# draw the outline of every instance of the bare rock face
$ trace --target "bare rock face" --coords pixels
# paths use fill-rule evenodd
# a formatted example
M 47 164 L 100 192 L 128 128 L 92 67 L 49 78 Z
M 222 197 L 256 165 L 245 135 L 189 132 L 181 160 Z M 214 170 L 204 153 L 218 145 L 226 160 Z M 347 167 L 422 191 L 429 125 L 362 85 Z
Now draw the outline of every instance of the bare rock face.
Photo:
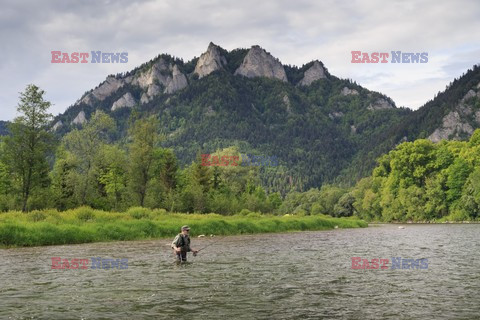
M 329 113 L 329 115 L 328 115 L 330 119 L 334 120 L 334 119 L 343 117 L 344 115 L 344 113 L 342 112 L 331 112 L 333 113 Z
M 168 64 L 162 57 L 147 71 L 142 73 L 132 81 L 132 84 L 138 85 L 143 89 L 148 89 L 152 85 L 156 84 L 157 80 L 161 84 L 166 87 L 171 78 L 170 74 L 172 70 L 172 67 L 168 65 Z
M 462 122 L 461 116 L 458 111 L 452 111 L 443 118 L 443 122 L 440 128 L 438 128 L 427 138 L 433 142 L 438 142 L 444 139 L 449 139 L 453 134 L 453 138 L 458 138 L 458 134 L 462 132 L 469 133 L 467 134 L 472 134 L 474 130 L 470 124 Z
M 140 102 L 143 104 L 148 103 L 150 100 L 147 94 L 145 93 L 143 93 L 140 99 Z
M 151 100 L 155 96 L 161 93 L 160 84 L 165 87 L 164 93 L 173 93 L 178 90 L 185 88 L 188 84 L 186 76 L 180 71 L 177 65 L 170 65 L 161 57 L 149 70 L 141 74 L 132 81 L 132 84 L 140 86 L 142 89 L 146 90 L 146 95 L 142 95 L 141 102 L 145 103 Z
M 126 107 L 131 107 L 135 106 L 136 102 L 134 98 L 131 94 L 132 93 L 128 92 L 121 97 L 121 98 L 114 102 L 112 106 L 111 111 L 115 111 L 115 110 Z
M 56 122 L 52 128 L 52 131 L 56 131 L 62 127 L 63 127 L 63 122 L 60 120 Z
M 78 103 L 85 103 L 91 105 L 93 101 L 93 97 L 100 101 L 102 101 L 120 88 L 125 84 L 125 81 L 121 79 L 116 79 L 115 77 L 109 76 L 102 84 L 91 92 L 84 96 Z
M 290 113 L 291 109 L 291 105 L 290 100 L 287 94 L 285 94 L 282 99 L 285 106 L 288 112 Z
M 124 83 L 121 79 L 117 79 L 113 77 L 107 77 L 106 81 L 101 85 L 97 88 L 92 91 L 93 96 L 99 100 L 101 101 L 116 91 L 121 87 L 125 84 Z
M 319 61 L 314 61 L 313 65 L 307 70 L 304 72 L 304 76 L 302 80 L 297 84 L 303 86 L 308 86 L 313 82 L 317 80 L 326 78 L 326 74 L 324 69 L 320 63 Z
M 177 65 L 173 65 L 172 77 L 167 86 L 165 90 L 165 93 L 173 93 L 186 87 L 188 84 L 186 77 L 179 69 Z
M 223 69 L 223 68 L 227 63 L 226 58 L 220 54 L 219 47 L 214 44 L 211 41 L 206 52 L 202 54 L 197 62 L 194 73 L 198 74 L 200 78 L 204 77 L 217 70 Z
M 72 124 L 82 125 L 83 124 L 87 121 L 86 118 L 84 111 L 80 111 L 79 113 L 72 122 Z
M 469 99 L 475 97 L 477 95 L 474 90 L 472 90 L 472 89 L 468 91 L 465 95 L 460 101 L 460 103 L 463 103 Z
M 83 97 L 80 101 L 77 101 L 77 105 L 79 103 L 84 103 L 88 105 L 91 105 L 93 101 L 93 95 L 90 93 L 89 93 Z
M 475 117 L 474 117 L 476 122 L 479 124 L 480 124 L 480 111 L 478 111 L 475 113 Z
M 252 47 L 247 54 L 239 68 L 235 71 L 235 75 L 240 75 L 251 78 L 256 77 L 260 77 L 275 78 L 285 82 L 287 82 L 287 77 L 283 66 L 278 59 L 269 54 L 263 49 L 258 46 L 252 46 Z
M 390 109 L 394 108 L 388 101 L 382 98 L 378 98 L 374 103 L 369 105 L 367 108 L 367 109 L 372 111 L 377 110 L 381 110 Z
M 357 95 L 359 94 L 357 90 L 348 88 L 349 87 L 344 87 L 341 92 L 341 95 L 345 96 L 350 95 Z
M 475 97 L 480 98 L 480 90 L 476 93 L 472 88 L 459 101 L 455 108 L 444 117 L 442 121 L 442 125 L 433 132 L 433 133 L 427 138 L 433 142 L 438 142 L 444 139 L 460 139 L 463 134 L 471 135 L 475 129 L 472 125 L 469 119 L 473 119 L 476 123 L 475 127 L 480 126 L 480 111 L 475 111 L 472 106 L 469 100 Z
M 147 95 L 150 97 L 152 97 L 160 93 L 161 91 L 159 86 L 154 84 L 150 84 L 147 90 Z

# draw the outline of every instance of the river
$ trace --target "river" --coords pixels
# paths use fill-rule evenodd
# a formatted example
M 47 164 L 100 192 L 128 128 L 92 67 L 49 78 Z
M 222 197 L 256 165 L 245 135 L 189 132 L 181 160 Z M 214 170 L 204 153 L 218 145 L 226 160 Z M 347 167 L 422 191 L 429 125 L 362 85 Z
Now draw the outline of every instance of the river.
M 399 229 L 397 225 L 383 225 L 360 229 L 338 229 L 330 231 L 250 235 L 192 239 L 192 248 L 199 248 L 208 245 L 197 257 L 189 256 L 189 262 L 181 265 L 175 263 L 168 245 L 170 240 L 138 241 L 7 249 L 0 249 L 0 319 L 253 319 L 480 319 L 480 225 L 405 225 L 405 229 Z M 128 269 L 70 269 L 51 269 L 52 257 L 89 259 L 93 257 L 128 259 Z M 352 257 L 389 259 L 388 269 L 352 269 Z M 428 259 L 428 269 L 393 269 L 392 257 Z

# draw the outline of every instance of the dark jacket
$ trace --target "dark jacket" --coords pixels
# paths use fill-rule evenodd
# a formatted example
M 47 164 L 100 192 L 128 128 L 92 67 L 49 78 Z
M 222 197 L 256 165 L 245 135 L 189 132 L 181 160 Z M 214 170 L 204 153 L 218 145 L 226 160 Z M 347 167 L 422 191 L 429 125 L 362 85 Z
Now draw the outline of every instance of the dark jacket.
M 188 235 L 184 235 L 181 233 L 175 237 L 175 238 L 172 243 L 172 248 L 176 247 L 180 247 L 182 252 L 189 252 L 191 251 L 190 244 L 190 238 Z

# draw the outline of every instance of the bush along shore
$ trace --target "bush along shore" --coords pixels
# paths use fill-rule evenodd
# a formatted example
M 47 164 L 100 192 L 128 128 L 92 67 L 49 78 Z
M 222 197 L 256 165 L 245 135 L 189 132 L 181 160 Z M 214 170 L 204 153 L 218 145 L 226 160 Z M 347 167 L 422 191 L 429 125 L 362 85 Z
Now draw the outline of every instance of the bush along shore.
M 289 215 L 281 216 L 265 215 L 253 212 L 229 216 L 224 216 L 216 214 L 193 214 L 167 213 L 164 209 L 131 208 L 126 213 L 110 212 L 92 209 L 87 206 L 61 212 L 54 210 L 33 211 L 28 213 L 13 211 L 0 214 L 0 246 L 4 247 L 72 244 L 111 241 L 150 239 L 172 237 L 178 233 L 181 225 L 188 224 L 192 229 L 193 237 L 203 234 L 230 235 L 277 232 L 316 230 L 324 230 L 336 228 L 344 228 L 367 227 L 367 222 L 352 218 L 333 218 L 325 215 L 307 216 L 299 216 Z

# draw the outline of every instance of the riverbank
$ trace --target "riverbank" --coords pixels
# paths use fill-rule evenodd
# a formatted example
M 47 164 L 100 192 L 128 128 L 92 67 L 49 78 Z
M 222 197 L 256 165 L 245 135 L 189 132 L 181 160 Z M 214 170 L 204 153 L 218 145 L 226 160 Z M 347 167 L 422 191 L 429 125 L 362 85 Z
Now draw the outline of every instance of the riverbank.
M 399 222 L 395 221 L 389 222 L 385 222 L 371 221 L 367 223 L 370 225 L 393 224 L 403 225 L 422 224 L 480 224 L 480 221 L 476 220 L 468 221 L 454 221 L 442 220 L 439 220 L 435 221 L 417 221 Z
M 175 236 L 182 225 L 187 224 L 191 227 L 193 237 L 200 235 L 228 235 L 315 230 L 326 230 L 336 228 L 352 228 L 369 226 L 365 221 L 352 218 L 334 218 L 322 215 L 314 216 L 276 216 L 253 213 L 246 215 L 223 216 L 216 214 L 192 214 L 168 213 L 162 209 L 132 208 L 123 213 L 96 210 L 86 207 L 60 212 L 56 210 L 45 210 L 26 213 L 14 211 L 0 214 L 0 247 L 12 247 L 72 244 L 110 241 L 155 239 Z

